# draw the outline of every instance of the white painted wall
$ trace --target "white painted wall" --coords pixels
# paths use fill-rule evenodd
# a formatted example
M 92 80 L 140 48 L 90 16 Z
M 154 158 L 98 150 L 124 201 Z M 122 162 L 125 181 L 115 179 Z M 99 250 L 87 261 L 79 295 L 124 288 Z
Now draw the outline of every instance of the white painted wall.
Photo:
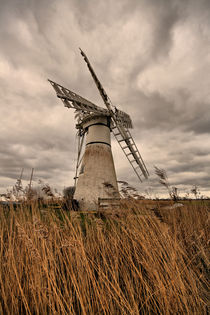
M 98 198 L 118 198 L 119 196 L 117 181 L 113 158 L 110 143 L 110 130 L 108 126 L 100 125 L 92 125 L 98 123 L 103 123 L 107 125 L 107 117 L 102 116 L 102 117 L 93 119 L 85 123 L 84 124 L 83 128 L 88 128 L 86 140 L 86 146 L 81 167 L 81 172 L 78 179 L 74 196 L 75 199 L 78 200 L 81 210 L 97 210 Z M 105 142 L 103 143 L 91 143 L 93 142 Z

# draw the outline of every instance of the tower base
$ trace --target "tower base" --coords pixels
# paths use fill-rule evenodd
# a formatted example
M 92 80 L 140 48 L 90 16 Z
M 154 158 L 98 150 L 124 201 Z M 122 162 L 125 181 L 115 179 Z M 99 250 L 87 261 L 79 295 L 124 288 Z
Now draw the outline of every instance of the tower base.
M 96 144 L 91 144 L 86 146 L 85 152 L 83 157 L 83 161 L 80 172 L 75 191 L 74 198 L 78 201 L 80 210 L 98 210 L 98 198 L 118 198 L 120 197 L 117 184 L 112 154 L 110 146 L 100 143 Z

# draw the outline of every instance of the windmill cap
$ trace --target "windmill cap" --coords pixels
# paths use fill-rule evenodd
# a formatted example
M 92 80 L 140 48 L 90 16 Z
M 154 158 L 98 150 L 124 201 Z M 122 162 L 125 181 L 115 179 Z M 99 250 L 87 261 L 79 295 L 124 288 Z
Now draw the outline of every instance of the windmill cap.
M 108 115 L 101 113 L 99 114 L 92 114 L 88 115 L 82 119 L 81 123 L 77 124 L 76 127 L 78 129 L 83 129 L 87 128 L 90 124 L 98 124 L 96 123 L 107 125 L 109 127 L 110 127 L 110 123 L 111 117 Z

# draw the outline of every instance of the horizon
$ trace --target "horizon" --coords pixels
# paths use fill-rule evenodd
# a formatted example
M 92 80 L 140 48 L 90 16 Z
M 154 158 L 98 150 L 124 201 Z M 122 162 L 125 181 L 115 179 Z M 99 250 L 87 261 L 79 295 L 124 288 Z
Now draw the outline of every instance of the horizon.
M 116 141 L 112 141 L 112 149 L 118 181 L 125 180 L 143 194 L 146 190 L 158 195 L 167 195 L 154 172 L 154 166 L 164 169 L 168 173 L 169 182 L 184 194 L 196 185 L 204 196 L 210 196 L 210 96 L 209 92 L 210 76 L 210 2 L 206 0 L 197 1 L 133 0 L 124 0 L 119 3 L 112 1 L 70 1 L 25 1 L 10 0 L 0 3 L 0 41 L 1 45 L 0 60 L 0 88 L 1 98 L 0 113 L 1 117 L 0 134 L 0 194 L 14 185 L 22 167 L 26 170 L 22 180 L 26 183 L 30 175 L 30 169 L 35 168 L 35 177 L 42 180 L 60 191 L 65 187 L 73 186 L 76 157 L 76 136 L 74 110 L 65 108 L 55 94 L 46 78 L 49 78 L 98 105 L 104 107 L 103 103 L 79 51 L 79 46 L 83 49 L 113 104 L 130 115 L 134 125 L 131 132 L 150 174 L 149 180 L 140 184 Z

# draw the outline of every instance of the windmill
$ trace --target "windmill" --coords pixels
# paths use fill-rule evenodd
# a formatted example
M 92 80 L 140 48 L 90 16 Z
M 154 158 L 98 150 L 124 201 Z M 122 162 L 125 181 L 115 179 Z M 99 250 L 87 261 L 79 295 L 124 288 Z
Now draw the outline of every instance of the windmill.
M 132 128 L 132 122 L 130 116 L 126 113 L 116 108 L 111 102 L 102 85 L 98 79 L 85 53 L 80 49 L 82 55 L 105 104 L 107 109 L 98 106 L 89 101 L 77 94 L 51 80 L 49 80 L 57 95 L 62 101 L 65 107 L 75 109 L 76 115 L 78 122 L 76 126 L 78 130 L 78 153 L 76 167 L 74 199 L 78 201 L 80 208 L 84 210 L 93 210 L 97 208 L 98 198 L 106 198 L 115 199 L 119 198 L 119 194 L 115 169 L 111 148 L 110 132 L 112 132 L 137 176 L 140 181 L 144 178 L 148 178 L 149 174 L 144 162 L 129 130 Z M 85 135 L 86 139 L 84 154 L 82 152 Z

